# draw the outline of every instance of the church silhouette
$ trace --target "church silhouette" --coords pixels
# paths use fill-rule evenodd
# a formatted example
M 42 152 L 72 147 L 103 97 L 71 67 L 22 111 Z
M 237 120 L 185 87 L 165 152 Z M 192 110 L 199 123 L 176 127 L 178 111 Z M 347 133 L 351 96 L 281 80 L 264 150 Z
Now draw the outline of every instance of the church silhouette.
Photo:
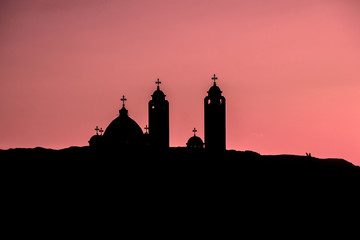
M 120 150 L 124 151 L 149 150 L 156 150 L 156 151 L 169 149 L 169 102 L 166 100 L 164 92 L 160 90 L 161 81 L 158 78 L 156 82 L 157 88 L 151 96 L 151 99 L 148 104 L 148 125 L 146 125 L 144 134 L 139 125 L 132 119 L 128 116 L 128 110 L 124 107 L 127 100 L 123 94 L 121 99 L 122 103 L 122 107 L 119 111 L 119 116 L 112 121 L 105 130 L 96 126 L 95 130 L 96 134 L 90 138 L 89 143 L 90 149 L 98 151 L 105 150 L 111 150 L 115 151 Z M 215 74 L 212 76 L 213 83 L 204 99 L 204 123 L 205 143 L 200 137 L 196 136 L 196 128 L 193 129 L 194 135 L 190 137 L 186 145 L 187 149 L 194 151 L 198 151 L 221 152 L 226 150 L 226 121 L 225 117 L 226 113 L 225 97 L 222 96 L 222 92 L 216 83 L 217 78 Z

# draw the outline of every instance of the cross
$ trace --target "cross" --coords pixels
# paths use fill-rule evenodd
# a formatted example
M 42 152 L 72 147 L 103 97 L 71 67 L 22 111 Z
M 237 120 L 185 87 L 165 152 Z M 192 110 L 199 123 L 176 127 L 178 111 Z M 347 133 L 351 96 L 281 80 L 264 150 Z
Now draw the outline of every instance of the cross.
M 192 131 L 193 133 L 194 131 L 194 136 L 195 136 L 197 131 L 195 127 Z
M 215 74 L 214 75 L 211 79 L 214 80 L 214 85 L 215 83 L 215 81 L 219 78 L 217 78 Z
M 98 135 L 98 134 L 99 129 L 97 125 L 96 128 L 94 130 L 96 131 L 96 135 Z
M 156 82 L 155 82 L 158 86 L 157 85 L 158 89 L 160 84 L 161 84 L 161 80 L 160 82 L 158 77 Z
M 100 133 L 101 136 L 104 131 L 101 127 L 99 131 Z
M 123 98 L 122 96 L 121 100 L 123 103 L 123 108 L 125 105 L 125 101 L 127 101 L 127 100 L 123 94 Z
M 147 124 L 146 127 L 144 128 L 146 131 L 146 135 L 148 132 L 148 130 L 149 128 Z

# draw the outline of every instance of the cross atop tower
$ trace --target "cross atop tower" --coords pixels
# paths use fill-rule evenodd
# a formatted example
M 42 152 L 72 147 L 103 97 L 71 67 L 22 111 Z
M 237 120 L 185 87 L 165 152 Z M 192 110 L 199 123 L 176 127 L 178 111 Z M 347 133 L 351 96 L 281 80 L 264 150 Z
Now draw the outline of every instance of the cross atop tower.
M 159 90 L 159 85 L 161 84 L 161 80 L 160 82 L 158 77 L 156 82 L 154 82 L 158 85 L 157 87 Z
M 195 128 L 191 131 L 194 132 L 194 136 L 196 136 L 196 132 L 197 132 L 196 128 Z
M 146 133 L 144 134 L 148 134 L 148 133 L 149 128 L 147 124 L 144 129 L 146 130 Z
M 123 98 L 122 96 L 121 100 L 123 103 L 123 108 L 125 105 L 125 101 L 127 101 L 127 100 L 123 94 Z
M 101 127 L 99 131 L 101 136 L 104 134 L 102 134 L 104 131 Z
M 215 81 L 218 79 L 215 74 L 214 74 L 212 78 L 210 78 L 214 81 L 214 85 L 217 83 Z

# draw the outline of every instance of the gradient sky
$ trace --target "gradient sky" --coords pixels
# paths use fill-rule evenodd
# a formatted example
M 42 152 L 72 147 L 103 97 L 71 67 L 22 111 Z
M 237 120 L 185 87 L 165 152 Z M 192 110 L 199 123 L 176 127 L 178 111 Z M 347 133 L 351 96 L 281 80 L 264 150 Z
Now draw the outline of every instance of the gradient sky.
M 343 158 L 360 166 L 360 2 L 356 0 L 256 0 L 246 1 L 206 0 L 123 1 L 99 0 L 1 0 L 0 5 L 0 148 L 31 147 L 61 148 L 87 145 L 96 125 L 105 128 L 116 117 L 121 106 L 120 98 L 124 94 L 128 100 L 126 104 L 130 116 L 143 128 L 147 123 L 147 103 L 156 87 L 155 82 L 158 77 L 162 83 L 161 87 L 170 103 L 170 146 L 185 146 L 195 126 L 198 130 L 198 136 L 203 137 L 203 99 L 212 84 L 211 76 L 215 73 L 218 77 L 218 83 L 227 100 L 227 149 L 251 150 L 264 154 L 304 154 L 310 151 L 314 157 L 332 157 Z

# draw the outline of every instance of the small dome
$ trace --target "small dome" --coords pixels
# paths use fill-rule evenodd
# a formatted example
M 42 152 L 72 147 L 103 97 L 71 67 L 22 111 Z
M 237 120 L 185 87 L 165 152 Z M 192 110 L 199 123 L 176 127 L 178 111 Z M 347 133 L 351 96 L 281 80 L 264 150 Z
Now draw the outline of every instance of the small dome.
M 166 95 L 159 89 L 159 86 L 156 91 L 155 90 L 152 96 L 152 99 L 156 101 L 159 100 L 164 100 Z
M 201 138 L 196 136 L 194 136 L 190 138 L 187 143 L 187 147 L 190 148 L 203 148 L 204 143 L 203 142 Z
M 120 111 L 120 115 L 112 121 L 106 129 L 104 133 L 104 138 L 106 146 L 115 147 L 140 148 L 143 143 L 143 134 L 142 130 L 138 124 L 132 119 L 127 115 L 127 111 L 124 106 Z
M 102 141 L 102 136 L 100 135 L 96 135 L 92 136 L 88 142 L 91 149 L 92 148 L 97 148 L 101 145 Z
M 222 91 L 220 89 L 216 84 L 215 82 L 214 85 L 209 89 L 208 94 L 211 95 L 221 96 Z
M 99 135 L 95 135 L 91 137 L 89 141 L 90 146 L 93 142 L 94 143 L 101 141 L 102 137 Z

